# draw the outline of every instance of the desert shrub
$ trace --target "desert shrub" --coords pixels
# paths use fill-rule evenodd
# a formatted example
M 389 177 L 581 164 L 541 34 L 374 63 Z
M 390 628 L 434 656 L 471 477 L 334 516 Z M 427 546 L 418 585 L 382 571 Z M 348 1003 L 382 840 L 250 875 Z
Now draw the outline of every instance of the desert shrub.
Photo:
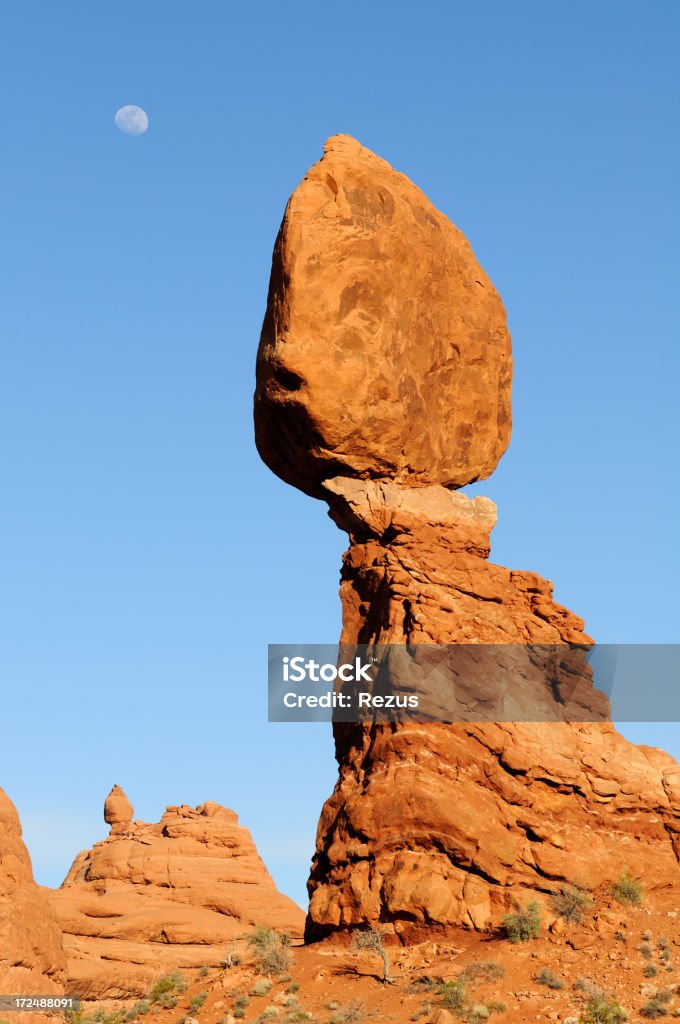
M 199 978 L 204 978 L 208 976 L 210 972 L 210 968 L 206 965 L 200 968 L 198 975 Z
M 246 1015 L 246 1010 L 250 1001 L 248 997 L 244 994 L 238 994 L 234 1000 L 233 1015 L 236 1019 L 243 1019 Z
M 459 979 L 451 980 L 444 982 L 439 989 L 439 994 L 441 1002 L 441 1006 L 449 1010 L 461 1010 L 465 1004 L 466 998 L 466 991 L 464 979 L 460 978 Z
M 580 1018 L 580 1024 L 622 1024 L 628 1019 L 627 1015 L 620 1005 L 616 1000 L 607 998 L 603 996 L 596 996 L 590 999 L 584 1012 Z
M 467 965 L 461 973 L 460 978 L 470 982 L 485 981 L 494 981 L 499 980 L 504 977 L 505 971 L 501 965 L 494 961 L 486 961 L 484 962 L 474 962 Z
M 295 993 L 299 990 L 300 986 L 298 982 L 294 982 L 289 985 L 289 986 L 287 990 L 290 994 L 294 994 Z
M 353 943 L 354 949 L 369 950 L 375 952 L 381 957 L 383 966 L 383 983 L 391 983 L 389 956 L 384 944 L 384 932 L 379 928 L 370 928 L 357 932 L 354 936 Z
M 328 1024 L 362 1024 L 365 1016 L 365 1008 L 363 1003 L 359 1001 L 354 1001 L 344 1007 L 339 1007 L 330 1019 Z
M 489 1008 L 483 1004 L 476 1004 L 471 1007 L 466 1015 L 466 1021 L 470 1024 L 482 1024 L 482 1022 L 488 1020 L 491 1014 Z
M 634 906 L 639 906 L 643 902 L 644 890 L 642 883 L 635 879 L 627 873 L 624 872 L 613 886 L 613 894 L 615 899 L 623 905 Z
M 581 994 L 588 999 L 604 998 L 604 994 L 597 984 L 591 980 L 583 977 L 578 977 L 573 984 L 573 989 Z
M 148 998 L 151 1003 L 159 1002 L 166 996 L 172 993 L 176 994 L 180 994 L 185 991 L 186 985 L 180 973 L 176 971 L 169 974 L 159 977 L 148 994 Z
M 650 1000 L 641 1008 L 640 1013 L 641 1016 L 648 1019 L 657 1019 L 663 1017 L 668 1016 L 668 1008 L 656 997 Z
M 644 976 L 648 978 L 655 977 L 657 974 L 657 969 L 655 965 L 650 963 L 646 965 L 643 972 Z
M 235 943 L 232 942 L 228 950 L 222 963 L 223 968 L 227 970 L 240 965 L 242 961 L 242 958 L 236 947 Z
M 280 934 L 272 929 L 264 927 L 258 927 L 250 937 L 248 941 L 254 952 L 256 964 L 260 972 L 267 975 L 282 975 L 289 969 L 292 959 L 289 936 Z
M 265 1009 L 261 1015 L 261 1020 L 267 1020 L 272 1019 L 278 1016 L 279 1012 L 277 1007 L 273 1006 L 270 1006 L 265 1008 Z
M 646 960 L 651 960 L 653 956 L 653 952 L 650 944 L 644 943 L 639 947 L 639 951 Z
M 538 902 L 532 900 L 526 908 L 520 908 L 516 913 L 504 915 L 503 924 L 507 937 L 514 943 L 526 941 L 539 936 L 541 924 Z
M 486 1004 L 474 1004 L 462 1012 L 462 1019 L 468 1024 L 481 1024 L 489 1019 L 494 1012 L 503 1012 L 506 1008 L 505 1004 L 497 1001 L 493 1001 Z
M 271 980 L 265 978 L 261 978 L 256 981 L 251 990 L 251 994 L 257 996 L 263 996 L 268 994 L 272 986 Z
M 286 1021 L 290 1024 L 302 1024 L 310 1019 L 309 1018 L 306 1011 L 301 1008 L 297 1008 L 288 1014 Z
M 665 936 L 660 936 L 657 942 L 657 947 L 660 951 L 669 950 L 670 946 L 670 940 Z
M 593 900 L 590 894 L 586 891 L 577 887 L 571 887 L 563 886 L 559 893 L 552 894 L 551 903 L 552 909 L 561 917 L 569 922 L 578 923 L 582 920 L 584 914 L 592 908 Z
M 189 1005 L 189 1009 L 191 1013 L 195 1013 L 202 1007 L 204 1003 L 207 998 L 208 992 L 202 992 L 191 998 Z
M 549 969 L 545 967 L 542 967 L 535 977 L 535 981 L 540 984 L 556 990 L 565 988 L 565 982 Z
M 126 1022 L 134 1021 L 138 1016 L 148 1014 L 150 1007 L 150 1002 L 147 1000 L 140 1000 L 133 1005 L 127 1012 L 124 1018 Z

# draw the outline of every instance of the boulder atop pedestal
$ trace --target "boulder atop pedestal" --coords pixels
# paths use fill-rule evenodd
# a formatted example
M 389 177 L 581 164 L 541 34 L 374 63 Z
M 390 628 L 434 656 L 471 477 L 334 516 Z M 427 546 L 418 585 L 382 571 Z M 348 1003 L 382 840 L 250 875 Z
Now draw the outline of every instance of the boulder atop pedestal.
M 111 826 L 112 830 L 123 828 L 131 823 L 133 817 L 134 811 L 133 807 L 123 790 L 118 785 L 114 785 L 107 797 L 104 806 L 104 821 Z
M 268 301 L 258 355 L 255 406 L 256 441 L 262 458 L 279 477 L 313 495 L 322 497 L 321 484 L 329 477 L 391 478 L 412 485 L 441 484 L 454 489 L 491 474 L 509 443 L 511 425 L 510 396 L 512 365 L 510 341 L 502 302 L 462 234 L 406 176 L 347 135 L 337 135 L 326 142 L 323 158 L 311 168 L 288 202 L 274 251 Z
M 194 808 L 185 805 L 168 807 L 158 823 L 114 821 L 109 837 L 78 856 L 61 888 L 50 895 L 64 934 L 70 990 L 90 999 L 143 996 L 160 973 L 178 969 L 222 964 L 230 941 L 260 924 L 293 935 L 301 935 L 305 914 L 292 900 L 280 893 L 260 857 L 248 830 L 239 824 L 237 813 L 211 801 Z M 113 816 L 126 815 L 127 798 L 114 787 Z

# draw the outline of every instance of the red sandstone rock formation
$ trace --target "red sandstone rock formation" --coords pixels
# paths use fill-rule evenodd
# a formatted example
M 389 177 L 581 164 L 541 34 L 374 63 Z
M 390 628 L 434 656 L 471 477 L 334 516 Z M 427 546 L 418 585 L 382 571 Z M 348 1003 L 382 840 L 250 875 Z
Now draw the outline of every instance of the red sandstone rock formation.
M 310 170 L 289 201 L 274 252 L 270 292 L 258 356 L 255 412 L 256 440 L 264 461 L 284 480 L 320 497 L 320 483 L 330 476 L 389 477 L 415 483 L 439 483 L 457 487 L 492 473 L 510 438 L 511 344 L 501 300 L 461 234 L 408 179 L 350 137 L 339 135 L 326 142 L 323 159 Z
M 66 974 L 66 964 L 60 930 L 47 898 L 34 881 L 30 858 L 22 839 L 21 825 L 15 807 L 0 788 L 0 990 L 1 994 L 34 995 L 48 995 L 62 993 Z
M 487 561 L 495 508 L 485 498 L 468 499 L 449 490 L 492 472 L 509 439 L 509 344 L 500 301 L 464 239 L 408 180 L 352 140 L 341 136 L 327 142 L 325 154 L 290 199 L 276 245 L 268 303 L 258 358 L 255 422 L 259 452 L 273 471 L 302 490 L 328 500 L 334 520 L 351 538 L 342 566 L 343 644 L 591 644 L 582 620 L 553 600 L 551 583 L 530 572 L 511 571 Z M 672 887 L 680 882 L 680 767 L 667 755 L 626 743 L 607 722 L 591 722 L 604 708 L 596 693 L 580 679 L 576 697 L 587 724 L 524 721 L 335 726 L 338 784 L 322 811 L 311 878 L 307 935 L 313 938 L 380 921 L 406 937 L 462 926 L 492 928 L 519 895 L 553 892 L 564 882 L 595 888 L 629 872 L 644 879 L 648 888 Z
M 118 785 L 114 785 L 105 801 L 104 810 L 104 819 L 106 823 L 110 825 L 112 832 L 123 831 L 131 824 L 134 812 L 133 807 L 123 790 Z
M 609 723 L 509 722 L 500 723 L 412 724 L 395 727 L 336 725 L 336 747 L 341 775 L 322 812 L 311 879 L 308 935 L 314 937 L 369 921 L 386 921 L 407 938 L 461 925 L 482 929 L 491 928 L 526 890 L 548 894 L 566 883 L 592 889 L 617 880 L 624 870 L 643 880 L 649 889 L 680 884 L 680 768 L 670 756 L 625 742 Z M 345 524 L 353 541 L 344 558 L 341 589 L 344 643 L 588 644 L 582 620 L 553 601 L 551 584 L 531 572 L 514 572 L 488 562 L 490 508 L 459 495 L 421 494 L 417 511 L 413 496 L 394 489 L 390 500 L 350 506 L 338 499 L 338 481 L 331 481 L 333 517 Z M 455 514 L 441 513 L 455 497 Z
M 221 964 L 231 941 L 260 923 L 299 936 L 305 918 L 299 907 L 279 892 L 258 854 L 248 830 L 239 825 L 236 813 L 210 801 L 195 809 L 186 806 L 168 807 L 159 824 L 132 823 L 132 807 L 122 791 L 116 786 L 106 801 L 106 819 L 113 825 L 109 837 L 77 857 L 62 887 L 50 896 L 62 929 L 68 962 L 68 990 L 87 998 L 126 998 L 145 993 L 159 973 L 178 968 Z

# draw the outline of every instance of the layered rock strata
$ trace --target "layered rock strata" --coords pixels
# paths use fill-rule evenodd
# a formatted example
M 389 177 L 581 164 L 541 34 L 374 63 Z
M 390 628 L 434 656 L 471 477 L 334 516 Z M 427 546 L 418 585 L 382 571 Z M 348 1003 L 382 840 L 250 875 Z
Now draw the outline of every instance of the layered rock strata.
M 298 905 L 277 890 L 246 828 L 239 825 L 236 813 L 210 801 L 196 807 L 168 807 L 157 825 L 132 820 L 132 807 L 122 791 L 115 787 L 106 802 L 105 816 L 112 829 L 108 838 L 78 856 L 61 888 L 52 894 L 51 901 L 63 932 L 68 964 L 68 990 L 87 998 L 126 998 L 144 994 L 159 973 L 175 969 L 216 965 L 223 962 L 231 940 L 262 924 L 295 935 L 301 934 L 304 916 Z
M 331 517 L 351 538 L 342 568 L 343 646 L 395 644 L 571 645 L 586 651 L 592 643 L 580 618 L 554 601 L 552 584 L 531 572 L 509 570 L 488 561 L 495 508 L 486 498 L 467 499 L 452 490 L 493 472 L 510 436 L 510 346 L 501 302 L 463 237 L 411 182 L 354 140 L 339 135 L 331 140 L 288 203 L 274 251 L 271 281 L 257 364 L 255 422 L 258 450 L 269 467 L 287 482 L 329 503 Z M 606 720 L 608 706 L 584 672 L 563 672 L 549 682 L 557 703 L 569 704 L 577 721 L 533 722 L 525 712 L 502 721 L 334 725 L 339 779 L 321 814 L 309 890 L 308 939 L 345 932 L 358 925 L 381 923 L 404 938 L 457 928 L 491 929 L 514 903 L 531 893 L 548 894 L 566 883 L 592 888 L 610 883 L 627 870 L 651 888 L 670 888 L 680 883 L 680 768 L 668 755 L 627 743 Z M 518 695 L 527 691 L 518 673 Z
M 592 889 L 616 881 L 625 870 L 652 890 L 680 884 L 680 767 L 668 754 L 628 744 L 608 722 L 587 722 L 603 709 L 588 679 L 576 677 L 580 688 L 570 687 L 564 703 L 578 722 L 480 721 L 455 724 L 335 725 L 339 780 L 321 815 L 311 879 L 308 936 L 314 938 L 369 922 L 383 922 L 407 939 L 461 926 L 492 929 L 512 906 L 534 894 L 548 894 L 567 884 Z M 511 571 L 488 561 L 492 504 L 433 488 L 405 494 L 392 485 L 362 491 L 354 482 L 333 480 L 328 486 L 332 515 L 349 532 L 352 543 L 344 557 L 342 574 L 343 644 L 516 644 L 519 658 L 533 645 L 591 644 L 582 620 L 554 601 L 551 584 L 534 573 Z M 523 669 L 512 697 L 520 704 L 530 676 Z
M 0 788 L 0 990 L 1 994 L 34 995 L 61 994 L 66 977 L 66 964 L 61 934 L 55 915 L 45 894 L 34 881 L 31 860 L 23 841 L 20 821 L 16 809 L 4 791 Z

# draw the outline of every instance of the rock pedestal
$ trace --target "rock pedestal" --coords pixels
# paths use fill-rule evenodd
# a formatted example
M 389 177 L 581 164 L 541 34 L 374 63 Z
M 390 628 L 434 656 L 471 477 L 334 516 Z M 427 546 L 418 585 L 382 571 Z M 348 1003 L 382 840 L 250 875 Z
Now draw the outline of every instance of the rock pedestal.
M 680 883 L 680 768 L 670 756 L 625 742 L 609 722 L 596 721 L 603 709 L 590 685 L 570 697 L 584 723 L 516 721 L 385 725 L 335 725 L 338 783 L 322 811 L 309 889 L 308 938 L 314 939 L 368 922 L 386 924 L 405 939 L 423 938 L 461 926 L 483 930 L 494 928 L 515 903 L 557 891 L 563 883 L 593 889 L 615 882 L 624 871 L 643 880 L 648 890 Z M 552 584 L 533 573 L 511 571 L 487 561 L 493 504 L 434 488 L 402 493 L 399 488 L 333 480 L 328 487 L 333 518 L 347 529 L 353 541 L 345 555 L 342 569 L 343 644 L 516 644 L 520 655 L 531 645 L 590 644 L 583 621 L 553 600 Z M 512 697 L 521 706 L 523 693 L 535 702 L 530 676 L 523 670 Z

